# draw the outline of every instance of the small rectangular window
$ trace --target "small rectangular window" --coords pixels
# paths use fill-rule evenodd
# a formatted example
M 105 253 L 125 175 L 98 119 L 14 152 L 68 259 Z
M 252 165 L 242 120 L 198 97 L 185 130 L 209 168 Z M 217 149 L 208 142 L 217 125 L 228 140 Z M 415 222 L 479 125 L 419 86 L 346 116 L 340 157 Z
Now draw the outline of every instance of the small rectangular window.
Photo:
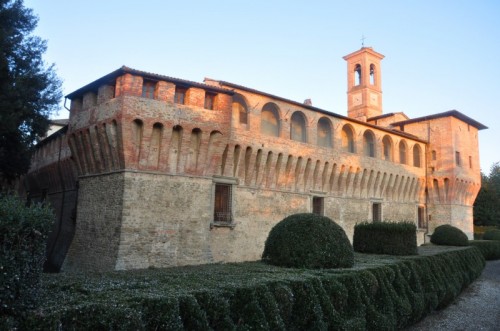
M 456 165 L 459 166 L 461 165 L 461 161 L 460 152 L 457 151 L 456 153 L 455 151 Z
M 420 206 L 419 206 L 417 210 L 418 226 L 418 228 L 424 229 L 427 228 L 427 225 L 425 221 L 425 211 L 424 207 Z
M 142 93 L 142 97 L 153 99 L 154 99 L 154 95 L 155 91 L 156 83 L 151 81 L 144 81 L 143 84 Z
M 204 108 L 206 109 L 213 110 L 214 108 L 215 103 L 215 99 L 216 95 L 212 93 L 206 93 L 205 96 Z
M 324 198 L 322 197 L 316 197 L 316 196 L 312 198 L 312 213 L 322 216 L 324 215 Z
M 374 203 L 376 202 L 372 203 L 372 221 L 375 222 L 380 222 L 382 218 L 382 208 L 381 203 Z
M 175 91 L 174 102 L 180 104 L 185 104 L 185 100 L 187 92 L 187 89 L 182 87 L 176 86 Z
M 473 168 L 472 163 L 472 158 L 473 157 L 469 156 L 469 168 L 473 169 L 471 168 Z
M 214 209 L 214 223 L 232 223 L 232 185 L 228 184 L 222 184 L 216 183 L 215 186 Z

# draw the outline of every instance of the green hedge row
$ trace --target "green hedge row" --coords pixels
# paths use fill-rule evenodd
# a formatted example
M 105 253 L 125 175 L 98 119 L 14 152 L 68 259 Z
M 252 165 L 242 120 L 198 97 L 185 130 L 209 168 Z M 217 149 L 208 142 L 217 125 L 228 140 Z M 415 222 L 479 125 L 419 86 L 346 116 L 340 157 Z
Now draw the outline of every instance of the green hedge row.
M 42 274 L 45 257 L 46 241 L 54 220 L 54 215 L 50 209 L 41 205 L 26 206 L 21 200 L 14 196 L 0 194 L 0 329 L 2 329 L 1 323 L 5 324 L 11 315 L 12 319 L 22 311 L 35 305 L 39 288 L 40 278 Z
M 492 240 L 470 240 L 469 245 L 477 247 L 481 252 L 486 260 L 495 260 L 500 259 L 500 241 Z
M 211 266 L 203 274 L 190 271 L 168 276 L 165 271 L 148 271 L 138 272 L 132 281 L 121 278 L 104 278 L 100 281 L 86 279 L 76 280 L 57 278 L 48 285 L 47 303 L 29 314 L 18 327 L 29 330 L 215 330 L 390 330 L 403 328 L 421 319 L 428 313 L 447 305 L 468 285 L 481 274 L 485 262 L 477 247 L 449 250 L 434 255 L 379 259 L 359 253 L 357 268 L 312 270 L 271 267 L 262 263 L 244 263 L 235 265 Z M 360 258 L 373 263 L 360 263 Z M 154 277 L 146 272 L 156 273 Z
M 494 229 L 490 230 L 487 230 L 483 235 L 482 239 L 485 240 L 493 240 L 500 241 L 500 229 Z
M 416 227 L 414 223 L 408 222 L 365 222 L 354 225 L 353 245 L 354 251 L 365 253 L 397 255 L 417 255 Z

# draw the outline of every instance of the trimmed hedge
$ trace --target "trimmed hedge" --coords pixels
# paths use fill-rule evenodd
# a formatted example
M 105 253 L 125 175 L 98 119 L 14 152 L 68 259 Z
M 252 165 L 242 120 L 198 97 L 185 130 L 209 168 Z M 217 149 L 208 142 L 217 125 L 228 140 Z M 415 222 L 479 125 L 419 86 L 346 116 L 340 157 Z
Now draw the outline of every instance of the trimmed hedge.
M 408 222 L 363 222 L 365 223 L 356 224 L 354 228 L 353 247 L 356 252 L 378 254 L 403 255 L 414 255 L 418 254 L 417 248 L 416 227 L 414 223 Z
M 492 240 L 471 240 L 470 242 L 469 240 L 469 245 L 477 247 L 481 252 L 486 260 L 495 260 L 500 259 L 500 241 Z
M 436 227 L 433 234 L 432 234 L 430 239 L 431 243 L 438 245 L 453 246 L 467 246 L 469 241 L 467 236 L 464 232 L 457 228 L 448 224 L 447 224 Z
M 275 267 L 260 262 L 109 273 L 93 275 L 48 274 L 45 286 L 45 300 L 37 310 L 31 311 L 19 325 L 19 329 L 28 330 L 148 330 L 157 329 L 180 330 L 249 330 L 253 329 L 266 330 L 391 330 L 404 328 L 416 322 L 432 311 L 446 306 L 468 285 L 480 275 L 485 263 L 477 247 L 457 248 L 428 247 L 420 249 L 421 255 L 395 258 L 356 254 L 356 269 L 305 270 Z
M 9 316 L 16 316 L 22 311 L 35 305 L 45 258 L 46 241 L 54 220 L 54 215 L 50 209 L 41 205 L 26 206 L 21 200 L 14 196 L 0 194 L 0 298 L 0 329 L 7 328 L 9 321 Z
M 329 218 L 311 213 L 299 213 L 287 217 L 275 225 L 271 230 L 265 243 L 264 251 L 262 257 L 265 262 L 278 266 L 301 268 L 347 268 L 352 266 L 354 259 L 352 246 L 348 238 L 343 229 Z
M 493 230 L 488 230 L 484 232 L 482 240 L 493 240 L 500 241 L 500 230 L 496 229 L 491 229 Z

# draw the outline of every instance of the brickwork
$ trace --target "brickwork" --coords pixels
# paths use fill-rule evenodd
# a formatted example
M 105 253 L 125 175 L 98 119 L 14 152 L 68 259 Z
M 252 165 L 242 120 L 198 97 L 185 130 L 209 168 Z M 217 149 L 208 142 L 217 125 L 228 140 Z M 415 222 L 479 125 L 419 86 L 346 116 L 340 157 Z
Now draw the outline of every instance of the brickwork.
M 355 223 L 375 219 L 374 205 L 381 210 L 381 220 L 403 220 L 417 222 L 417 207 L 424 208 L 429 229 L 420 229 L 417 234 L 419 244 L 437 225 L 446 223 L 458 226 L 471 236 L 473 202 L 480 186 L 477 130 L 485 127 L 457 112 L 438 114 L 428 118 L 411 120 L 402 113 L 382 115 L 380 60 L 384 57 L 367 47 L 347 56 L 349 84 L 356 62 L 375 70 L 371 82 L 365 78 L 347 94 L 350 100 L 361 91 L 364 98 L 359 105 L 350 104 L 348 117 L 226 82 L 206 78 L 207 85 L 138 71 L 124 67 L 111 74 L 68 96 L 72 100 L 66 151 L 80 177 L 75 235 L 64 265 L 65 270 L 112 270 L 251 260 L 259 259 L 269 230 L 284 217 L 296 212 L 312 212 L 312 198 L 323 199 L 323 213 L 340 224 L 351 239 Z M 216 183 L 230 186 L 227 215 L 230 222 L 215 221 Z M 48 151 L 39 150 L 38 165 L 55 163 Z M 179 86 L 186 90 L 184 104 L 175 103 L 175 89 Z M 154 85 L 154 94 L 142 95 L 143 82 Z M 207 95 L 213 96 L 213 109 L 204 109 Z M 267 115 L 263 116 L 263 109 L 273 109 Z M 357 113 L 362 107 L 364 112 L 362 116 Z

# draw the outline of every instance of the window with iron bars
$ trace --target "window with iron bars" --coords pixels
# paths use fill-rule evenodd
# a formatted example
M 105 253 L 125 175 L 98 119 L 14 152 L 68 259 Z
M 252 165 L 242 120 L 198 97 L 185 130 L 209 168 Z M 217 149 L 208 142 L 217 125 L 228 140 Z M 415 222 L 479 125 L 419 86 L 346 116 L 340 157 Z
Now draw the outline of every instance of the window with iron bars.
M 214 210 L 214 223 L 224 223 L 228 224 L 232 222 L 232 185 L 228 184 L 215 183 Z

